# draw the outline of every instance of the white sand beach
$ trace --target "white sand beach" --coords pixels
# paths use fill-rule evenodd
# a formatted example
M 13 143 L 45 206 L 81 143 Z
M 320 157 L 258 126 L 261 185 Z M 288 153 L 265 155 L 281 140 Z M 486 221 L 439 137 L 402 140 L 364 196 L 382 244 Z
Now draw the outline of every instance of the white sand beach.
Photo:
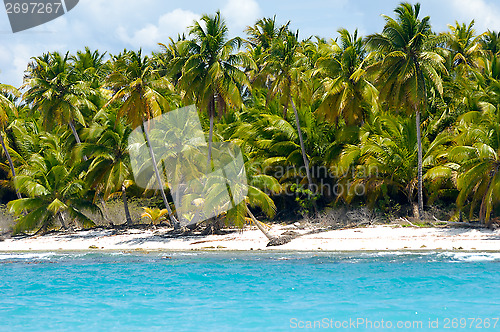
M 154 230 L 124 230 L 100 229 L 67 233 L 56 233 L 40 236 L 6 239 L 0 243 L 0 251 L 42 251 L 65 250 L 215 250 L 272 250 L 295 251 L 355 251 L 360 250 L 373 251 L 396 250 L 467 250 L 500 251 L 500 230 L 456 228 L 425 228 L 382 225 L 358 228 L 311 233 L 311 229 L 300 229 L 292 225 L 286 226 L 274 225 L 270 232 L 274 235 L 279 235 L 287 231 L 293 231 L 301 235 L 284 245 L 267 247 L 268 240 L 256 227 L 250 227 L 224 235 L 194 236 L 171 237 L 166 233 L 171 229 L 161 228 Z

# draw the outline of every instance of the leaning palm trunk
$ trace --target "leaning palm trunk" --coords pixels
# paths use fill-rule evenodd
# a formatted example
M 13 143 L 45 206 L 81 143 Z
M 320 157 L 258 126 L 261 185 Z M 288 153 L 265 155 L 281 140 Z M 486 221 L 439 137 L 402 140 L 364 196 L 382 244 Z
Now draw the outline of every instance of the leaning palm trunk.
M 68 227 L 66 223 L 65 218 L 62 211 L 60 211 L 59 210 L 58 215 L 62 228 L 64 229 L 68 229 Z
M 485 223 L 486 225 L 487 213 L 487 209 L 486 204 L 487 206 L 487 200 L 490 195 L 488 195 L 488 191 L 489 192 L 494 178 L 498 172 L 500 168 L 500 164 L 498 164 L 495 169 L 490 172 L 490 176 L 486 190 L 481 202 L 480 211 L 480 223 L 484 225 Z M 491 224 L 490 219 L 488 219 L 488 225 Z
M 299 139 L 301 151 L 306 171 L 306 175 L 308 180 L 308 186 L 310 190 L 313 183 L 312 184 L 312 179 L 309 168 L 309 162 L 307 156 L 305 152 L 305 148 L 303 140 L 301 128 L 299 119 L 298 112 L 294 104 L 293 100 L 290 95 L 290 101 L 294 112 L 296 123 Z
M 122 197 L 124 208 L 126 218 L 126 222 L 127 226 L 131 226 L 132 225 L 132 221 L 128 205 L 127 197 L 126 192 L 126 187 L 124 183 L 122 185 Z
M 210 116 L 210 120 L 209 139 L 208 151 L 207 166 L 207 171 L 210 172 L 211 172 L 212 168 L 211 165 L 212 147 L 213 135 L 214 117 L 212 113 Z
M 209 112 L 210 124 L 208 142 L 208 149 L 207 168 L 207 172 L 211 172 L 212 170 L 211 163 L 213 139 L 214 116 L 214 111 L 215 107 L 213 98 L 212 98 L 209 105 Z
M 283 118 L 286 122 L 287 119 L 288 107 L 288 100 L 286 100 L 283 110 Z
M 103 216 L 105 220 L 106 221 L 111 224 L 113 224 L 112 223 L 109 217 L 109 214 L 106 203 L 102 197 L 99 197 L 99 200 L 102 207 Z
M 169 205 L 169 203 L 164 190 L 164 186 L 158 169 L 156 159 L 150 141 L 148 132 L 146 126 L 143 125 L 143 129 L 149 150 L 149 153 L 152 160 L 153 167 L 158 185 L 159 190 L 161 194 L 163 201 L 169 215 L 170 220 L 174 229 L 179 229 L 180 225 L 173 213 Z
M 12 175 L 12 177 L 13 179 L 16 175 L 14 166 L 10 155 L 4 141 L 2 133 L 0 131 L 0 143 L 5 152 L 6 156 L 8 160 Z M 16 187 L 15 190 L 18 199 L 21 199 L 22 197 L 20 193 L 18 191 Z
M 274 238 L 261 224 L 255 217 L 250 210 L 246 204 L 245 205 L 246 209 L 248 214 L 252 220 L 252 221 L 257 227 L 269 240 L 273 240 Z
M 423 213 L 423 186 L 422 173 L 423 163 L 422 159 L 423 159 L 421 134 L 420 121 L 420 112 L 418 109 L 416 112 L 416 126 L 417 134 L 418 156 L 418 214 L 417 219 L 421 220 Z
M 74 125 L 72 119 L 70 122 L 69 120 L 69 125 L 72 131 L 73 135 L 74 136 L 77 143 L 80 144 L 81 144 L 81 141 Z M 87 156 L 84 155 L 83 157 L 84 161 L 86 161 L 88 160 Z

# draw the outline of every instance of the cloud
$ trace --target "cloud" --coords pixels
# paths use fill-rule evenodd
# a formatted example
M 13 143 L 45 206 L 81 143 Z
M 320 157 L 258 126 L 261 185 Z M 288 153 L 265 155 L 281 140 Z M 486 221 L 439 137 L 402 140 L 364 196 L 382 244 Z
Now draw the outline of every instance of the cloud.
M 125 28 L 121 25 L 117 30 L 117 34 L 121 40 L 135 47 L 155 47 L 160 42 L 167 42 L 168 37 L 175 37 L 177 34 L 186 32 L 188 27 L 192 25 L 194 21 L 199 19 L 200 15 L 187 10 L 179 9 L 174 10 L 161 16 L 156 25 L 149 24 L 133 33 L 130 37 Z
M 33 51 L 31 47 L 27 45 L 21 44 L 17 44 L 15 45 L 11 45 L 9 50 L 2 50 L 0 47 L 0 59 L 1 63 L 8 63 L 9 65 L 0 69 L 0 82 L 13 85 L 17 87 L 21 87 L 24 72 L 33 55 Z
M 204 13 L 211 15 L 219 8 L 228 25 L 230 38 L 237 35 L 244 37 L 243 29 L 261 17 L 277 15 L 277 21 L 282 24 L 291 19 L 293 29 L 300 29 L 300 36 L 304 38 L 316 34 L 328 38 L 337 36 L 336 31 L 341 26 L 348 28 L 352 32 L 356 26 L 364 33 L 381 31 L 384 21 L 379 15 L 383 13 L 393 16 L 393 10 L 401 0 L 374 1 L 366 0 L 310 0 L 306 2 L 295 0 L 275 0 L 271 1 L 257 0 L 188 0 L 183 2 L 159 0 L 126 1 L 122 0 L 88 0 L 79 2 L 78 6 L 63 17 L 28 31 L 15 34 L 7 33 L 10 29 L 6 13 L 0 8 L 0 28 L 3 32 L 0 45 L 0 82 L 19 86 L 29 58 L 50 51 L 73 52 L 86 46 L 113 54 L 120 52 L 124 47 L 136 49 L 142 47 L 145 53 L 158 49 L 157 42 L 168 42 L 168 37 L 173 37 L 182 32 Z M 419 0 L 422 4 L 423 14 L 431 15 L 433 27 L 439 31 L 447 30 L 446 25 L 455 21 L 468 22 L 472 19 L 476 19 L 476 29 L 478 33 L 489 29 L 500 30 L 500 0 Z
M 30 48 L 29 46 L 20 44 L 15 46 L 13 50 L 15 55 L 15 57 L 13 62 L 13 66 L 12 70 L 16 73 L 23 73 L 26 69 L 28 64 L 31 60 L 31 59 L 33 52 Z
M 259 18 L 261 14 L 261 10 L 258 3 L 254 0 L 228 0 L 228 1 L 221 11 L 222 15 L 226 18 L 228 25 L 232 28 L 241 30 L 248 26 L 253 25 L 258 18 Z
M 0 45 L 0 63 L 4 63 L 11 60 L 11 55 L 7 48 L 4 46 Z
M 163 1 L 153 0 L 130 1 L 118 0 L 90 0 L 85 1 L 80 1 L 76 12 L 74 9 L 70 14 L 76 16 L 88 18 L 95 26 L 116 26 L 123 22 L 128 22 L 132 23 L 141 22 L 141 19 L 144 15 L 149 16 L 150 13 L 157 13 L 159 5 L 161 7 Z
M 487 2 L 483 0 L 451 0 L 451 6 L 458 15 L 457 19 L 460 23 L 460 20 L 468 21 L 475 19 L 476 30 L 480 33 L 488 29 L 497 31 L 500 30 L 500 20 L 498 19 L 500 16 L 500 6 L 496 3 Z

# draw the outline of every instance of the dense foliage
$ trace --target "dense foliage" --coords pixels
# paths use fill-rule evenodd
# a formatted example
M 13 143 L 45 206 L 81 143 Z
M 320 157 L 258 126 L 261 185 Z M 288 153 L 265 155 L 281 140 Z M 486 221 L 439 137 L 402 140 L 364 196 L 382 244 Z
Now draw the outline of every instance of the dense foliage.
M 140 188 L 134 181 L 131 170 L 128 141 L 131 131 L 140 126 L 147 134 L 148 120 L 177 108 L 194 104 L 198 108 L 209 143 L 209 161 L 213 142 L 233 142 L 242 148 L 249 186 L 245 202 L 211 220 L 211 227 L 218 223 L 241 225 L 257 212 L 280 220 L 313 214 L 328 206 L 365 205 L 387 216 L 404 215 L 427 219 L 430 206 L 444 206 L 449 218 L 475 220 L 490 224 L 498 218 L 500 210 L 500 41 L 498 32 L 475 33 L 474 23 L 449 25 L 449 31 L 439 33 L 432 31 L 430 17 L 420 17 L 420 4 L 401 3 L 391 17 L 386 15 L 384 31 L 364 37 L 339 28 L 339 36 L 329 41 L 318 37 L 303 39 L 287 24 L 280 26 L 274 18 L 263 18 L 247 29 L 245 37 L 229 39 L 226 25 L 220 13 L 204 16 L 190 28 L 188 34 L 160 45 L 161 51 L 148 55 L 130 49 L 111 56 L 87 49 L 74 55 L 55 52 L 35 57 L 28 65 L 23 86 L 18 89 L 0 83 L 0 142 L 2 146 L 3 198 L 17 218 L 14 232 L 45 231 L 55 227 L 94 226 L 88 212 L 102 212 L 107 220 L 106 201 L 118 197 L 122 198 L 128 225 L 132 223 L 126 197 L 158 196 L 157 205 L 144 208 L 143 218 L 154 223 L 169 222 L 176 227 L 175 209 L 167 182 L 165 191 Z

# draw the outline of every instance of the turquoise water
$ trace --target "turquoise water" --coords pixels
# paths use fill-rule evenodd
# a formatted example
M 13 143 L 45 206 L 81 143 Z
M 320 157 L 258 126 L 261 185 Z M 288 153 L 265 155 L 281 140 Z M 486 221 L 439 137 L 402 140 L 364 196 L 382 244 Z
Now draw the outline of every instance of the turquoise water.
M 0 330 L 14 331 L 25 330 L 109 330 L 132 331 L 143 330 L 186 331 L 296 330 L 300 327 L 319 327 L 341 330 L 466 331 L 480 326 L 484 330 L 500 330 L 500 322 L 493 326 L 500 315 L 500 253 L 408 253 L 402 252 L 380 253 L 292 253 L 170 252 L 143 254 L 113 253 L 34 253 L 0 254 Z

